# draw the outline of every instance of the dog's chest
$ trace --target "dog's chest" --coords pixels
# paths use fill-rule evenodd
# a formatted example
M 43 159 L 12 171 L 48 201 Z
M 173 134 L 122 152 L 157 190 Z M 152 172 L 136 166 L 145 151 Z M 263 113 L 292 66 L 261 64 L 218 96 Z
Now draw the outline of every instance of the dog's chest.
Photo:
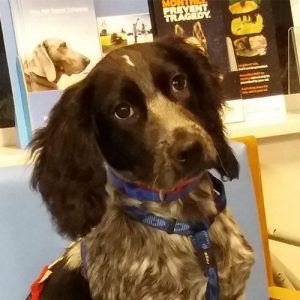
M 113 215 L 103 222 L 103 226 L 98 226 L 86 239 L 88 250 L 87 262 L 89 283 L 91 292 L 94 300 L 121 300 L 125 299 L 132 300 L 172 299 L 185 300 L 204 300 L 207 282 L 201 263 L 195 254 L 195 250 L 189 237 L 168 234 L 126 219 L 114 219 Z M 213 241 L 216 245 L 215 253 L 218 262 L 220 281 L 220 299 L 230 299 L 244 289 L 246 280 L 248 276 L 252 262 L 252 252 L 244 247 L 238 231 L 228 235 L 228 232 L 220 232 L 220 228 L 230 225 L 231 220 L 224 217 L 216 222 L 211 232 Z M 109 226 L 114 223 L 114 227 Z
M 123 239 L 118 241 L 118 238 L 105 242 L 105 238 L 101 233 L 97 234 L 97 239 L 93 239 L 87 240 L 89 251 L 87 259 L 88 269 L 88 279 L 92 295 L 95 299 L 120 300 L 124 299 L 133 300 L 141 299 L 146 300 L 155 299 L 202 300 L 206 289 L 206 279 L 194 253 L 194 249 L 189 238 L 176 235 L 169 235 L 155 229 L 151 229 L 139 224 L 135 224 L 136 228 L 130 237 L 123 231 Z M 120 226 L 114 234 L 121 238 L 121 231 L 125 229 Z M 108 229 L 104 230 L 106 236 Z

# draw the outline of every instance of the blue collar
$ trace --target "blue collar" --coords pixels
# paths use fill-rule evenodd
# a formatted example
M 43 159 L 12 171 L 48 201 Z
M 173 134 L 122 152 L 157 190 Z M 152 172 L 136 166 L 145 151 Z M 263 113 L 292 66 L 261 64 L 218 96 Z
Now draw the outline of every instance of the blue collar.
M 113 171 L 108 168 L 107 173 L 108 180 L 120 189 L 124 193 L 129 197 L 132 198 L 143 201 L 151 201 L 156 202 L 165 201 L 169 202 L 180 198 L 184 198 L 186 196 L 192 191 L 197 188 L 201 178 L 201 176 L 194 177 L 181 183 L 177 187 L 172 190 L 163 191 L 151 189 L 151 188 L 144 185 L 140 185 L 135 183 L 130 183 L 122 179 L 116 175 Z

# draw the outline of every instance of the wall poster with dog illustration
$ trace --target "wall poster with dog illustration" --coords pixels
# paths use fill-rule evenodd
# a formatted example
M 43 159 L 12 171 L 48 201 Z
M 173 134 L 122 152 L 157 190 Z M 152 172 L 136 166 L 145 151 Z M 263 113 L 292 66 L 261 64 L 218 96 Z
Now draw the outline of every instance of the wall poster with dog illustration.
M 160 37 L 171 33 L 175 33 L 196 38 L 199 45 L 209 58 L 210 62 L 218 68 L 221 74 L 224 96 L 225 100 L 234 100 L 260 98 L 259 102 L 240 101 L 244 111 L 246 120 L 257 117 L 258 110 L 264 110 L 263 117 L 268 114 L 273 117 L 285 117 L 285 108 L 281 85 L 280 70 L 275 38 L 274 24 L 272 18 L 272 8 L 269 1 L 263 0 L 228 0 L 224 1 L 214 0 L 148 0 L 154 35 Z M 236 121 L 243 121 L 237 117 Z M 239 101 L 228 101 L 237 103 Z
M 226 27 L 224 19 L 224 11 L 228 6 L 226 1 L 210 0 L 148 0 L 149 8 L 152 24 L 154 36 L 159 37 L 170 34 L 174 34 L 195 38 L 199 46 L 212 63 L 217 67 L 222 79 L 223 95 L 227 101 L 225 122 L 233 122 L 244 121 L 244 114 L 240 91 L 238 74 L 235 60 L 232 59 L 232 48 L 228 47 L 228 42 L 226 38 Z
M 84 78 L 99 60 L 102 55 L 98 37 L 98 31 L 93 0 L 54 0 L 50 1 L 42 0 L 38 1 L 32 0 L 10 0 L 19 58 L 22 71 L 22 76 L 26 90 L 26 99 L 28 106 L 30 125 L 32 131 L 40 127 L 44 126 L 49 112 L 61 95 L 62 90 Z
M 191 1 L 173 0 L 148 0 L 149 8 L 152 21 L 152 25 L 155 36 L 159 37 L 173 33 L 189 36 L 193 36 L 198 40 L 206 54 L 210 57 L 211 61 L 218 65 L 221 72 L 229 71 L 230 67 L 229 62 L 225 36 L 225 30 L 222 10 L 224 7 L 223 1 L 207 0 L 195 0 Z

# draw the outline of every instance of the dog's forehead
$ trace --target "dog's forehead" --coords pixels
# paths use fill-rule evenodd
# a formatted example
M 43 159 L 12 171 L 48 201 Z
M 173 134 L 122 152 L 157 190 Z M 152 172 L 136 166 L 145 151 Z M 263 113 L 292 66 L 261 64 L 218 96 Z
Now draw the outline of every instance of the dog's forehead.
M 66 42 L 60 39 L 54 38 L 48 38 L 50 39 L 46 39 L 44 42 L 45 45 L 49 47 L 51 46 L 54 47 L 58 47 L 62 44 Z
M 112 62 L 116 64 L 122 70 L 126 69 L 130 72 L 138 72 L 141 70 L 145 71 L 150 68 L 153 63 L 159 64 L 163 64 L 164 61 L 168 60 L 167 50 L 161 45 L 159 43 L 153 42 L 154 43 L 137 44 L 129 46 L 119 49 L 116 51 L 112 51 L 111 56 Z
M 154 52 L 150 53 L 149 47 L 141 44 L 134 47 L 126 47 L 114 50 L 105 56 L 100 62 L 98 70 L 99 70 L 102 78 L 109 85 L 113 85 L 115 90 L 119 89 L 123 86 L 131 81 L 145 94 L 153 93 L 154 85 L 152 67 L 153 58 L 155 54 Z
M 112 52 L 112 60 L 116 65 L 120 67 L 120 69 L 124 69 L 129 68 L 129 70 L 132 70 L 132 68 L 138 69 L 141 65 L 145 64 L 142 54 L 140 51 L 135 51 L 128 49 L 124 48 L 119 51 Z
M 121 56 L 129 66 L 135 67 L 135 65 L 132 59 L 129 55 L 125 54 L 124 54 Z
M 180 69 L 178 60 L 174 60 L 168 52 L 168 47 L 164 48 L 164 46 L 158 43 L 152 42 L 154 43 L 137 44 L 121 48 L 111 52 L 103 59 L 107 61 L 104 64 L 105 68 L 104 71 L 108 71 L 112 74 L 115 74 L 114 80 L 117 81 L 121 78 L 128 78 L 132 80 L 144 91 L 153 92 L 155 79 L 163 73 L 166 74 L 177 73 Z

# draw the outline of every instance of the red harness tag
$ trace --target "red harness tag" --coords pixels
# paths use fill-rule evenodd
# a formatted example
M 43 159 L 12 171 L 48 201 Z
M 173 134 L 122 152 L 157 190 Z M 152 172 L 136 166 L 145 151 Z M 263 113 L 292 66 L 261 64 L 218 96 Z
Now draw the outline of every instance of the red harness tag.
M 32 283 L 31 288 L 30 300 L 39 300 L 41 296 L 44 285 L 44 284 L 47 279 L 52 273 L 47 264 L 47 266 L 44 267 L 41 272 L 37 279 Z

